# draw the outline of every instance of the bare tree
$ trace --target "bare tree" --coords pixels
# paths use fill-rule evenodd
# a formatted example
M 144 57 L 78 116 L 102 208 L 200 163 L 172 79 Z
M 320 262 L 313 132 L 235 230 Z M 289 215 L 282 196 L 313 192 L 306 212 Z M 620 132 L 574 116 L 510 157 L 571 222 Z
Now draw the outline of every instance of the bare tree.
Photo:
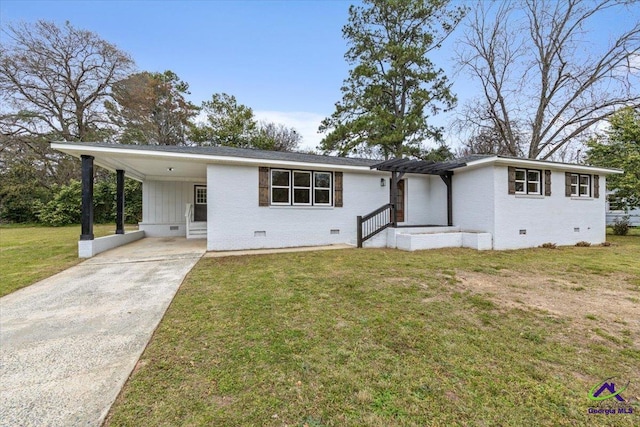
M 512 147 L 505 144 L 500 129 L 480 127 L 477 132 L 464 142 L 462 147 L 456 153 L 457 157 L 462 157 L 474 154 L 491 154 L 507 156 L 522 157 L 523 153 L 519 150 L 522 145 L 521 136 L 515 132 L 515 143 Z
M 108 132 L 104 117 L 103 102 L 108 96 L 111 84 L 127 75 L 134 65 L 130 56 L 92 32 L 75 28 L 68 21 L 62 28 L 49 21 L 38 21 L 34 23 L 10 25 L 3 29 L 0 49 L 0 133 L 3 137 L 0 141 L 6 145 L 22 145 L 38 155 L 44 167 L 49 169 L 48 173 L 55 176 L 59 173 L 61 157 L 48 149 L 47 140 L 87 141 L 104 139 Z M 21 153 L 18 149 L 8 149 L 4 148 L 2 154 Z
M 39 21 L 33 24 L 10 25 L 5 32 L 9 43 L 2 43 L 0 54 L 0 97 L 14 111 L 12 127 L 30 134 L 53 134 L 64 140 L 86 141 L 91 138 L 103 119 L 101 112 L 102 102 L 108 95 L 112 83 L 124 77 L 133 65 L 133 60 L 125 53 L 100 38 L 93 32 L 77 29 L 67 22 L 62 29 L 51 22 Z
M 261 121 L 263 122 L 258 123 L 257 130 L 252 139 L 252 143 L 253 147 L 263 149 L 277 151 L 296 151 L 299 147 L 302 137 L 293 127 L 288 127 L 282 124 L 278 124 L 271 122 Z
M 478 133 L 483 129 L 494 129 L 502 140 L 502 144 L 513 156 L 520 150 L 529 158 L 549 159 L 560 152 L 582 135 L 593 129 L 594 125 L 608 118 L 621 106 L 640 106 L 640 96 L 638 90 L 638 74 L 640 62 L 640 23 L 636 22 L 631 29 L 622 29 L 602 50 L 586 39 L 587 29 L 606 12 L 629 13 L 638 13 L 638 2 L 623 0 L 562 0 L 505 0 L 499 3 L 479 1 L 470 18 L 464 37 L 457 50 L 459 61 L 481 85 L 483 95 L 471 102 L 464 111 L 464 118 Z M 525 137 L 518 143 L 518 134 Z

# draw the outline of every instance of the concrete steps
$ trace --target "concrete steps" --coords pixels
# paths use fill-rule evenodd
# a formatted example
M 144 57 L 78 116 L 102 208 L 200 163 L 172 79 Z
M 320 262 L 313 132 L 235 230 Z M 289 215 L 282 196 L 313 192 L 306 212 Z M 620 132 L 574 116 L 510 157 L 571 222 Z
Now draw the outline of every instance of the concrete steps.
M 193 222 L 189 224 L 189 230 L 187 235 L 187 239 L 207 239 L 207 222 Z

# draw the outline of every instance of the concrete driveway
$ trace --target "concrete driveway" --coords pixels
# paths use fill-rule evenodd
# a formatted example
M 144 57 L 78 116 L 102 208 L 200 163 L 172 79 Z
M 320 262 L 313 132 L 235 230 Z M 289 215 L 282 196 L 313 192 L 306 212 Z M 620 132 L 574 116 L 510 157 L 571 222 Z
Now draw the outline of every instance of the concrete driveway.
M 0 426 L 99 426 L 137 362 L 184 278 L 205 252 L 206 241 L 180 238 L 148 238 L 101 254 L 63 272 L 0 299 Z

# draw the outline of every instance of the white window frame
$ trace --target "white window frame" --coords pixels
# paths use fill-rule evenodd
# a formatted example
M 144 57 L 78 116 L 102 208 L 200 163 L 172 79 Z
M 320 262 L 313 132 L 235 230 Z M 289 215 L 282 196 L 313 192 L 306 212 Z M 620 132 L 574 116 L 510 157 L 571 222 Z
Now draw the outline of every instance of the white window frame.
M 195 189 L 194 204 L 199 205 L 206 205 L 207 203 L 207 187 L 205 186 L 196 186 Z
M 332 206 L 333 200 L 332 196 L 333 180 L 333 175 L 331 172 L 321 171 L 314 171 L 312 176 L 313 182 L 312 180 L 313 194 L 313 204 L 317 206 Z M 316 187 L 316 182 L 315 180 L 316 176 L 321 174 L 329 176 L 329 187 Z M 316 190 L 324 191 L 328 191 L 329 196 L 328 203 L 321 203 L 316 201 Z
M 284 169 L 271 169 L 270 174 L 270 200 L 272 205 L 290 206 L 292 200 L 291 188 L 292 180 L 292 171 Z M 273 185 L 273 176 L 274 172 L 284 172 L 288 174 L 288 186 L 280 185 Z M 273 189 L 287 189 L 288 195 L 288 202 L 275 202 L 273 196 Z
M 515 194 L 528 195 L 543 195 L 542 191 L 543 185 L 542 178 L 543 174 L 541 170 L 536 169 L 516 168 L 515 171 L 516 176 L 515 180 L 516 190 Z M 529 174 L 533 172 L 537 173 L 538 177 L 535 181 L 529 179 Z M 529 185 L 535 182 L 537 185 L 537 191 L 529 191 Z M 520 179 L 521 180 L 517 179 L 517 175 L 519 171 L 524 173 L 524 180 Z M 523 184 L 523 191 L 518 191 L 517 186 L 518 182 Z
M 588 174 L 583 174 L 571 173 L 571 197 L 575 197 L 592 198 L 592 176 Z M 582 184 L 582 178 L 586 178 L 587 182 L 586 184 Z M 576 178 L 576 182 L 574 185 L 574 178 Z M 585 190 L 583 193 L 583 188 Z
M 313 203 L 313 179 L 314 175 L 312 171 L 297 170 L 293 170 L 291 177 L 292 177 L 291 184 L 292 184 L 291 199 L 292 205 L 301 206 L 311 206 Z M 296 174 L 303 174 L 308 175 L 309 179 L 309 186 L 297 186 L 295 182 L 295 178 Z M 295 190 L 305 190 L 308 194 L 308 198 L 309 202 L 296 202 L 295 197 Z
M 334 173 L 329 171 L 298 170 L 298 169 L 275 169 L 270 169 L 269 195 L 270 193 L 270 205 L 275 206 L 324 207 L 332 207 L 334 202 L 333 198 L 334 184 Z M 273 184 L 273 176 L 274 172 L 284 172 L 288 173 L 289 180 L 287 186 Z M 274 202 L 273 193 L 274 189 L 287 189 L 288 193 L 288 202 Z M 300 173 L 309 174 L 310 182 L 310 187 L 295 185 L 295 173 Z M 309 203 L 295 202 L 295 190 L 305 190 L 309 191 Z M 315 177 L 320 174 L 327 174 L 329 177 L 329 187 L 320 187 L 316 188 L 315 183 Z M 316 201 L 315 193 L 316 189 L 321 190 L 329 191 L 329 203 L 320 203 Z

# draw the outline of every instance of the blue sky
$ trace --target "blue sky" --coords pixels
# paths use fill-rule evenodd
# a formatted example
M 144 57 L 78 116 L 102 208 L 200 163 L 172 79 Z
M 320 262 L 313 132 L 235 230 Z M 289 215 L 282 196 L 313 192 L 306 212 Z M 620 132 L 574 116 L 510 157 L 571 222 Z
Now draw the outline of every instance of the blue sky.
M 296 127 L 303 135 L 306 146 L 314 147 L 321 138 L 316 132 L 320 119 L 332 113 L 334 103 L 340 99 L 340 86 L 349 69 L 343 58 L 346 47 L 340 29 L 347 22 L 349 2 L 345 1 L 27 1 L 1 0 L 0 5 L 0 23 L 45 19 L 63 23 L 68 20 L 75 26 L 93 31 L 132 55 L 139 70 L 160 71 L 170 69 L 190 84 L 191 101 L 198 104 L 220 91 L 232 94 L 242 103 L 251 107 L 259 118 L 283 122 Z
M 68 20 L 76 27 L 94 31 L 104 39 L 113 43 L 133 57 L 139 70 L 156 71 L 172 70 L 190 84 L 191 101 L 198 105 L 215 93 L 224 92 L 234 95 L 242 103 L 252 108 L 259 119 L 281 122 L 296 127 L 303 136 L 304 148 L 314 148 L 322 137 L 316 133 L 319 122 L 333 111 L 335 102 L 341 99 L 340 87 L 349 70 L 343 56 L 347 48 L 340 29 L 347 21 L 350 1 L 335 0 L 175 1 L 92 1 L 88 0 L 62 1 L 0 0 L 0 26 L 12 22 L 46 19 L 61 23 Z M 465 75 L 454 76 L 453 52 L 449 43 L 433 60 L 454 80 L 454 90 L 462 101 L 474 91 Z M 613 17 L 599 27 L 594 37 L 603 41 L 607 33 L 622 17 Z M 440 124 L 446 124 L 447 117 L 438 119 Z M 639 18 L 625 17 L 627 21 Z

